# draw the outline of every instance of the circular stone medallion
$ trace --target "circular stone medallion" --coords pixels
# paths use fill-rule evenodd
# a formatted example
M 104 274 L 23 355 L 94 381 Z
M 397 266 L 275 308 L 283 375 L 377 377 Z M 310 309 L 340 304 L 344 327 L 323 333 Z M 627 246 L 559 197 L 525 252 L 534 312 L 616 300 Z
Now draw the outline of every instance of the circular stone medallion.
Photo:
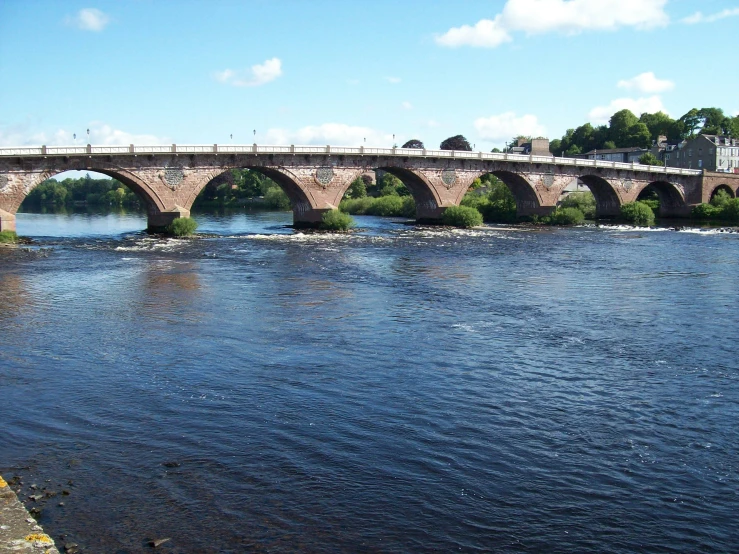
M 444 169 L 441 173 L 441 179 L 444 184 L 449 188 L 453 186 L 457 179 L 456 173 L 454 169 Z
M 545 174 L 543 177 L 543 182 L 544 186 L 548 189 L 552 187 L 554 183 L 554 175 L 552 174 Z
M 316 171 L 315 178 L 318 183 L 325 187 L 333 180 L 334 176 L 334 170 L 330 167 L 319 167 Z
M 0 175 L 0 191 L 2 191 L 8 186 L 9 182 L 8 177 L 4 175 Z
M 623 188 L 628 192 L 632 189 L 634 185 L 632 180 L 631 179 L 627 179 L 623 181 Z
M 177 186 L 184 178 L 184 174 L 182 169 L 178 167 L 169 167 L 165 169 L 164 175 L 164 179 L 167 184 L 168 185 L 173 188 Z

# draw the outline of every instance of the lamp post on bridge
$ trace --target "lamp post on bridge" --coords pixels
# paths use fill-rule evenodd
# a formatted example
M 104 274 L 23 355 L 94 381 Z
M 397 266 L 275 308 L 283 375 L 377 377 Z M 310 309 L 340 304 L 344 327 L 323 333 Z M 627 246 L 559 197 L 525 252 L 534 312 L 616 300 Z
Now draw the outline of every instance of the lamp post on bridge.
M 87 132 L 87 143 L 90 144 L 90 130 L 88 127 Z

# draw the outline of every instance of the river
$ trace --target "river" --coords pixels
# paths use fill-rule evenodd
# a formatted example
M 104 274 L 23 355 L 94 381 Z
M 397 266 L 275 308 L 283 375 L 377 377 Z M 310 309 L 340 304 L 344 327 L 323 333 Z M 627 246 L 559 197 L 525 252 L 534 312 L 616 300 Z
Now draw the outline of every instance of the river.
M 149 552 L 148 540 L 171 538 L 156 551 L 169 553 L 252 552 L 731 552 L 739 549 L 739 364 L 736 345 L 739 326 L 739 234 L 712 230 L 641 230 L 616 226 L 567 228 L 490 227 L 467 231 L 415 226 L 400 220 L 358 217 L 360 231 L 347 235 L 298 233 L 289 228 L 291 213 L 196 215 L 205 237 L 189 240 L 155 238 L 141 233 L 146 218 L 138 214 L 109 216 L 18 214 L 18 234 L 34 237 L 33 245 L 0 249 L 0 472 L 7 480 L 17 476 L 22 499 L 41 490 L 53 496 L 26 505 L 40 508 L 39 521 L 60 545 L 76 542 L 83 553 Z

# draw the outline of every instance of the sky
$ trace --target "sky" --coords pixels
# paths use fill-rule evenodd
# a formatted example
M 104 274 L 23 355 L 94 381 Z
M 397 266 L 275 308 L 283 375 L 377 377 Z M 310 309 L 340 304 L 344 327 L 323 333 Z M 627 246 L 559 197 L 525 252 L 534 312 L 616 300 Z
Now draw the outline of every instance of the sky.
M 739 79 L 736 32 L 739 27 L 739 0 L 115 0 L 1 0 L 0 5 L 0 146 L 82 144 L 308 144 L 388 147 L 416 137 L 432 149 L 449 136 L 463 134 L 478 151 L 500 147 L 519 134 L 555 138 L 584 123 L 605 124 L 614 112 L 627 107 L 637 114 L 661 110 L 677 118 L 692 108 L 720 107 L 729 115 L 739 114 Z

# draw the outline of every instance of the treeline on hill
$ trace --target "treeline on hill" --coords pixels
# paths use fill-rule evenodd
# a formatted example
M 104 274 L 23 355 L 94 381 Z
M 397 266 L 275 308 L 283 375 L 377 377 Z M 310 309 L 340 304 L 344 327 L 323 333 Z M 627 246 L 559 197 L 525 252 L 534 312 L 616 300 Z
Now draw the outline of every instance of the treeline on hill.
M 663 112 L 651 113 L 642 113 L 639 118 L 627 109 L 616 112 L 610 119 L 608 125 L 595 126 L 586 123 L 574 129 L 568 129 L 562 139 L 555 139 L 550 142 L 550 152 L 555 155 L 575 156 L 592 150 L 634 147 L 649 148 L 662 134 L 670 142 L 677 142 L 694 137 L 697 133 L 739 136 L 739 116 L 734 117 L 728 116 L 719 108 L 692 109 L 678 119 L 673 119 Z
M 143 203 L 133 192 L 117 180 L 108 178 L 94 179 L 88 174 L 81 178 L 66 178 L 60 182 L 54 179 L 45 180 L 33 189 L 23 202 L 23 206 L 36 208 L 47 207 L 67 207 L 79 204 L 97 207 L 136 208 L 143 208 Z

